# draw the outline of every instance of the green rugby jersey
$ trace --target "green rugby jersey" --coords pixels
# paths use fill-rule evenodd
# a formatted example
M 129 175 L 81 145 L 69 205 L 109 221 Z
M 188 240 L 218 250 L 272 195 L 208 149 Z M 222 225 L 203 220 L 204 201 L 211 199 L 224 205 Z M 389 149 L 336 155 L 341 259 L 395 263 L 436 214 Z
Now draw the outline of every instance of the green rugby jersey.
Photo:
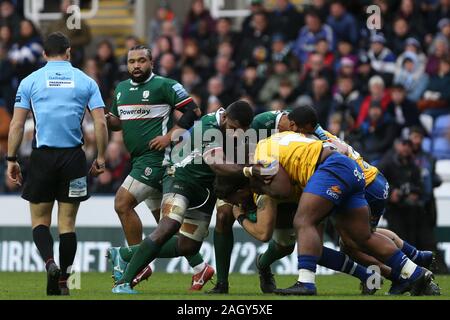
M 212 141 L 211 137 L 207 132 L 208 129 L 220 130 L 221 115 L 226 111 L 222 108 L 215 112 L 205 115 L 198 121 L 194 125 L 190 130 L 189 141 L 184 143 L 190 146 L 189 153 L 184 154 L 181 143 L 174 147 L 172 160 L 175 168 L 175 179 L 182 180 L 187 182 L 200 183 L 204 186 L 212 187 L 214 181 L 215 175 L 208 165 L 203 160 L 203 156 L 206 151 L 213 149 L 217 147 L 222 147 L 221 141 Z M 175 158 L 175 152 L 179 158 L 178 162 Z M 222 139 L 224 135 L 221 133 Z
M 262 139 L 270 137 L 274 133 L 278 132 L 278 126 L 280 119 L 284 115 L 289 113 L 286 111 L 268 111 L 259 114 L 255 116 L 251 124 L 251 128 L 257 131 L 258 141 Z
M 181 84 L 174 80 L 156 75 L 152 74 L 147 81 L 140 83 L 135 83 L 131 79 L 120 82 L 116 88 L 114 97 L 111 109 L 111 113 L 120 118 L 122 124 L 124 143 L 132 158 L 140 157 L 145 155 L 149 162 L 147 165 L 151 167 L 164 165 L 168 164 L 170 153 L 169 147 L 164 151 L 150 150 L 148 143 L 154 138 L 158 136 L 164 135 L 170 130 L 173 125 L 173 110 L 182 107 L 193 100 Z

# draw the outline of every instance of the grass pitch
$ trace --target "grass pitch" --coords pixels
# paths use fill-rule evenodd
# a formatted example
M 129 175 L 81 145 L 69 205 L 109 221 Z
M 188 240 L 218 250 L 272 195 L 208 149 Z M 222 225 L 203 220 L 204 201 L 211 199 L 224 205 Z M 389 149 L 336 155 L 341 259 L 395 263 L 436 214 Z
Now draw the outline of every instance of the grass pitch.
M 197 300 L 219 299 L 228 300 L 264 300 L 313 299 L 324 300 L 347 299 L 355 300 L 359 299 L 372 300 L 376 299 L 403 300 L 421 299 L 434 300 L 450 300 L 450 276 L 436 276 L 436 282 L 441 286 L 441 296 L 435 297 L 385 296 L 391 282 L 385 280 L 383 287 L 373 296 L 361 296 L 359 290 L 359 281 L 346 275 L 317 276 L 318 297 L 283 297 L 271 294 L 261 294 L 259 287 L 258 274 L 248 275 L 230 274 L 230 293 L 226 295 L 208 295 L 203 292 L 214 286 L 210 281 L 201 292 L 188 292 L 191 280 L 191 275 L 185 274 L 170 274 L 159 272 L 154 273 L 148 281 L 141 284 L 135 288 L 141 293 L 137 295 L 116 295 L 111 293 L 112 283 L 109 273 L 82 273 L 80 279 L 81 289 L 71 291 L 71 297 L 47 297 L 45 293 L 46 279 L 46 273 L 10 273 L 0 273 L 0 300 L 110 300 L 115 299 L 120 300 L 124 299 L 143 300 Z M 290 286 L 295 282 L 297 276 L 276 276 L 277 286 L 282 288 Z

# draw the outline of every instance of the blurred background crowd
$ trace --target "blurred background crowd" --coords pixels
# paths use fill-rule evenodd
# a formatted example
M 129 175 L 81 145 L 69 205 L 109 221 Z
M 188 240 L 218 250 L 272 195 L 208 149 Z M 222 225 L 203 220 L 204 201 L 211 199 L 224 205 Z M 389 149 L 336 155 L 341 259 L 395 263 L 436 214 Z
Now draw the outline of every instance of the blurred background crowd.
M 310 104 L 316 108 L 322 126 L 347 141 L 371 163 L 378 166 L 391 183 L 390 209 L 414 216 L 426 216 L 431 226 L 436 217 L 432 188 L 440 184 L 439 176 L 435 174 L 435 159 L 450 159 L 450 0 L 305 1 L 300 5 L 284 0 L 271 1 L 270 10 L 263 0 L 248 0 L 249 15 L 243 19 L 213 18 L 203 0 L 192 0 L 187 15 L 178 17 L 172 8 L 175 1 L 160 1 L 153 17 L 148 21 L 147 38 L 139 38 L 131 34 L 124 40 L 126 49 L 140 43 L 152 47 L 155 74 L 179 80 L 206 114 L 239 99 L 250 101 L 256 113 Z M 72 41 L 72 62 L 97 81 L 106 104 L 110 105 L 114 89 L 118 82 L 128 78 L 125 53 L 117 54 L 113 40 L 106 38 L 95 42 L 95 48 L 90 53 L 85 49 L 96 40 L 91 33 L 90 26 L 83 22 L 80 30 L 67 30 L 66 16 L 39 30 L 33 22 L 24 18 L 23 1 L 3 0 L 0 4 L 0 155 L 6 155 L 8 125 L 12 115 L 15 93 L 19 82 L 30 73 L 42 66 L 42 39 L 50 32 L 59 30 L 67 33 Z M 120 133 L 113 133 L 107 151 L 107 172 L 90 182 L 93 193 L 114 193 L 130 170 L 129 157 L 124 147 Z M 33 137 L 34 124 L 32 118 L 26 124 L 24 140 L 19 154 L 25 175 Z M 96 155 L 93 126 L 87 114 L 84 124 L 86 154 L 90 163 Z M 366 6 L 376 4 L 381 9 L 381 30 L 368 30 Z M 16 193 L 21 191 L 4 178 L 5 164 L 0 160 L 0 193 Z M 419 233 L 424 220 L 411 218 L 416 225 L 407 229 Z M 402 216 L 391 215 L 390 223 L 403 228 Z M 61 1 L 59 9 L 65 13 L 70 1 Z

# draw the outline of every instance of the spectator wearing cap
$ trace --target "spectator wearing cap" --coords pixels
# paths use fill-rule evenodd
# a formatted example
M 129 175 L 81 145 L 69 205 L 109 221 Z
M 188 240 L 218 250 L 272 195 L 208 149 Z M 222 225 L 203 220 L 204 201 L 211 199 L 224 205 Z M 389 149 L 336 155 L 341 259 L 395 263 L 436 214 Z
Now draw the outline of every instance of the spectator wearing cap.
M 356 46 L 358 41 L 358 25 L 356 20 L 352 14 L 348 13 L 343 1 L 341 0 L 332 0 L 330 7 L 330 13 L 327 18 L 326 23 L 332 28 L 334 32 L 336 37 L 336 41 L 345 40 L 349 41 L 352 45 Z
M 368 116 L 362 124 L 360 128 L 363 147 L 362 152 L 366 161 L 376 164 L 391 147 L 396 136 L 396 127 L 389 113 L 384 112 L 379 100 L 375 100 L 371 102 L 368 112 Z
M 3 0 L 0 4 L 0 25 L 7 25 L 12 32 L 12 41 L 18 41 L 20 37 L 20 25 L 21 19 L 19 15 L 16 11 L 16 8 L 11 0 Z
M 394 76 L 394 84 L 400 84 L 406 89 L 407 98 L 413 102 L 416 102 L 420 99 L 428 84 L 428 75 L 424 72 L 423 67 L 419 65 L 418 56 L 414 53 L 409 51 L 404 54 L 402 62 L 400 68 L 396 68 Z
M 400 84 L 394 84 L 391 88 L 391 94 L 392 100 L 387 107 L 387 111 L 391 116 L 396 124 L 397 128 L 397 136 L 400 136 L 402 132 L 413 126 L 422 126 L 419 117 L 419 112 L 416 103 L 408 99 L 406 93 L 405 88 Z
M 294 41 L 297 37 L 298 31 L 303 24 L 304 19 L 302 14 L 298 12 L 295 6 L 288 0 L 278 0 L 272 12 L 270 21 L 271 25 L 271 28 L 274 33 L 279 33 L 283 34 L 288 42 Z
M 395 69 L 395 62 L 396 58 L 390 49 L 385 46 L 386 42 L 384 35 L 380 33 L 372 35 L 370 48 L 367 54 L 368 58 L 369 58 L 372 69 L 381 76 L 383 77 L 385 83 L 389 85 L 391 83 Z
M 440 60 L 446 56 L 449 52 L 449 41 L 445 37 L 441 36 L 437 36 L 433 41 L 433 42 L 429 49 L 428 58 L 426 66 L 426 72 L 431 76 L 438 74 Z
M 347 57 L 342 57 L 338 65 L 338 69 L 337 71 L 339 76 L 353 77 L 355 73 L 355 64 L 353 60 Z
M 158 7 L 156 11 L 156 16 L 150 20 L 148 27 L 148 43 L 151 48 L 154 45 L 157 39 L 163 34 L 162 27 L 165 22 L 169 22 L 178 32 L 178 22 L 175 14 L 169 5 L 168 1 L 163 0 L 159 2 Z
M 445 37 L 449 42 L 450 40 L 450 18 L 442 18 L 438 23 L 438 27 L 439 31 L 437 34 L 437 36 L 441 36 Z
M 325 39 L 329 44 L 330 49 L 334 51 L 335 45 L 335 38 L 334 33 L 330 26 L 323 24 L 317 12 L 313 11 L 309 11 L 306 15 L 305 19 L 306 25 L 301 29 L 295 42 L 293 51 L 301 63 L 305 63 L 310 53 L 311 53 L 315 50 L 315 46 L 319 39 Z
M 367 118 L 371 105 L 376 104 L 380 106 L 383 112 L 386 110 L 391 100 L 390 92 L 385 88 L 385 84 L 383 80 L 380 76 L 376 75 L 371 77 L 369 81 L 369 95 L 365 97 L 361 105 L 360 110 L 356 123 L 356 128 L 359 128 Z
M 450 90 L 449 92 L 450 84 L 450 58 L 447 56 L 440 60 L 438 74 L 431 76 L 427 87 L 424 93 L 422 99 L 418 103 L 419 110 L 420 110 L 434 117 L 437 117 L 441 115 L 450 113 Z

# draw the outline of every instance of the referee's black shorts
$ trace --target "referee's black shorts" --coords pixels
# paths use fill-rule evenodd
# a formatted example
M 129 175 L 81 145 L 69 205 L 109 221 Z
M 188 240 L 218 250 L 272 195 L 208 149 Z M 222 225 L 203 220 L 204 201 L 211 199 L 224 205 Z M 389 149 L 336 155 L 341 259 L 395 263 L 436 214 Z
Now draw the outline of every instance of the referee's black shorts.
M 85 154 L 80 146 L 75 148 L 45 148 L 33 149 L 30 159 L 30 165 L 22 196 L 26 200 L 32 203 L 51 202 L 55 200 L 62 202 L 74 203 L 84 201 L 89 198 L 87 179 L 87 166 Z

